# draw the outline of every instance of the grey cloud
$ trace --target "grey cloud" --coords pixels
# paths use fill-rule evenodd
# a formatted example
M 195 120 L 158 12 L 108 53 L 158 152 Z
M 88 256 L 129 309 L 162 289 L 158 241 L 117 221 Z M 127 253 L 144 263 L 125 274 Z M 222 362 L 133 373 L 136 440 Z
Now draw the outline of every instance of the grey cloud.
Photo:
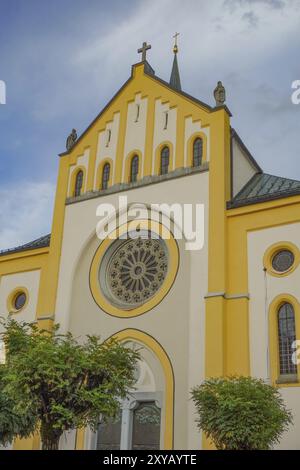
M 250 11 L 243 14 L 242 19 L 243 20 L 247 23 L 250 28 L 256 28 L 258 24 L 259 20 L 259 17 L 252 11 Z

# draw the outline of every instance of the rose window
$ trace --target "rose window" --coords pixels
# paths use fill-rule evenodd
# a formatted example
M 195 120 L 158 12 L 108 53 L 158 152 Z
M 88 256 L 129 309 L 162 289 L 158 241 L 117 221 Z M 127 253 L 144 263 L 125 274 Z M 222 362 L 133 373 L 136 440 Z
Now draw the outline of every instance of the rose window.
M 109 299 L 123 308 L 133 308 L 147 301 L 156 294 L 162 285 L 167 274 L 168 270 L 168 255 L 166 245 L 160 238 L 144 238 L 140 237 L 124 241 L 118 240 L 112 244 L 108 259 L 100 268 L 100 283 L 103 278 L 103 270 L 105 270 L 105 284 L 104 292 Z

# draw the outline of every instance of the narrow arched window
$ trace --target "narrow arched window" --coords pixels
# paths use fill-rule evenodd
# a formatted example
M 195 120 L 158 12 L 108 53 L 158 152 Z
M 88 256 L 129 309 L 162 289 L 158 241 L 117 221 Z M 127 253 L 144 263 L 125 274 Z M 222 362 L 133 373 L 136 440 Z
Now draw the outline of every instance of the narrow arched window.
M 75 184 L 74 195 L 76 197 L 81 195 L 82 188 L 83 184 L 83 171 L 81 170 L 79 170 L 76 176 Z
M 138 177 L 139 167 L 139 158 L 136 154 L 131 160 L 130 175 L 130 182 L 136 182 Z
M 102 175 L 102 190 L 104 190 L 108 188 L 109 181 L 110 177 L 110 164 L 106 162 L 103 168 Z
M 203 150 L 203 140 L 200 138 L 196 138 L 193 144 L 193 167 L 197 167 L 201 166 L 202 162 Z
M 160 172 L 161 175 L 167 174 L 169 169 L 169 158 L 170 152 L 168 147 L 166 146 L 162 149 L 161 153 L 161 157 Z
M 292 346 L 294 341 L 296 340 L 295 315 L 293 306 L 289 303 L 283 303 L 280 307 L 278 311 L 278 329 L 279 351 L 280 373 L 281 376 L 289 375 L 297 375 L 297 365 L 293 361 L 293 354 L 294 350 Z

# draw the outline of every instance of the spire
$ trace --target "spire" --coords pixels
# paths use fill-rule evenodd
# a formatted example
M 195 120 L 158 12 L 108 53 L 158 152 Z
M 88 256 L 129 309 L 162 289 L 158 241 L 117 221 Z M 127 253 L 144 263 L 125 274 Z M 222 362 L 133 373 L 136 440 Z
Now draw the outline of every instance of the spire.
M 180 91 L 181 91 L 181 84 L 179 70 L 177 58 L 178 49 L 177 40 L 179 33 L 177 33 L 173 36 L 175 39 L 175 43 L 173 48 L 174 56 L 172 70 L 169 84 L 174 88 Z

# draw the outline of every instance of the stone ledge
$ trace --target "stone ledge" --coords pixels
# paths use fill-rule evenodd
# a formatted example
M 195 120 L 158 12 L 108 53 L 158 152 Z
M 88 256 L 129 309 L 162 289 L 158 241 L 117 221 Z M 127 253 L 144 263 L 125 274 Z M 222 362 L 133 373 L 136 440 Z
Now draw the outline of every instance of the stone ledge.
M 179 168 L 165 175 L 144 176 L 141 180 L 133 183 L 121 183 L 113 185 L 105 190 L 93 191 L 89 191 L 79 196 L 75 197 L 69 197 L 65 200 L 67 205 L 95 198 L 107 196 L 107 195 L 125 191 L 163 182 L 178 178 L 208 171 L 209 169 L 209 164 L 210 163 L 206 162 L 199 167 L 195 168 L 190 167 L 186 168 Z

